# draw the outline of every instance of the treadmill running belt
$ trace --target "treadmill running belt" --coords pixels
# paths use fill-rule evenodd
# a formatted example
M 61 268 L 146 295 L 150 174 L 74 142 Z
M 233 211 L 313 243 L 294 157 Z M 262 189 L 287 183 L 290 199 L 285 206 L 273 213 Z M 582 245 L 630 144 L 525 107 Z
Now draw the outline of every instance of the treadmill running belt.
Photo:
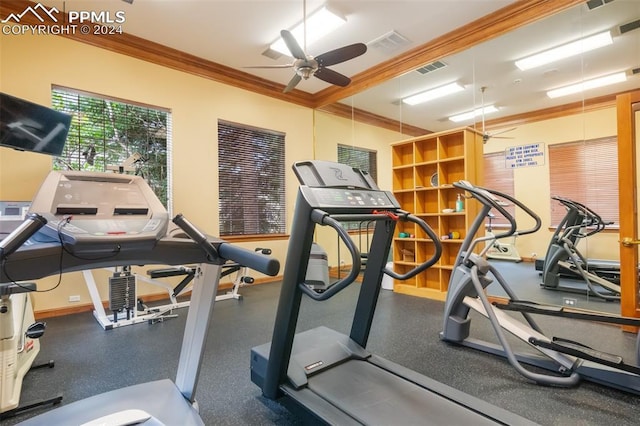
M 314 376 L 308 378 L 308 388 L 361 423 L 368 424 L 436 424 L 495 425 L 495 421 L 452 401 L 365 361 L 351 360 L 340 365 L 335 366 Z

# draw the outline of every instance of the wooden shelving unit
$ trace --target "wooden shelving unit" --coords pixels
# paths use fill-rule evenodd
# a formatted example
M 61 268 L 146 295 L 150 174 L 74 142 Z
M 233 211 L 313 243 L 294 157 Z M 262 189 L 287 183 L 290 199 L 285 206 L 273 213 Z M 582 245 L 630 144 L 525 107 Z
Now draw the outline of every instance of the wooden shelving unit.
M 443 245 L 443 253 L 437 264 L 410 280 L 394 282 L 394 291 L 401 293 L 441 300 L 445 299 L 446 293 L 454 262 L 464 237 L 479 209 L 478 203 L 471 200 L 464 200 L 464 212 L 455 212 L 456 197 L 461 192 L 451 184 L 459 180 L 466 180 L 478 185 L 482 185 L 482 158 L 483 150 L 482 135 L 470 128 L 463 128 L 449 131 L 430 134 L 397 142 L 392 144 L 393 192 L 403 209 L 413 213 L 427 222 L 439 236 L 455 232 L 459 234 L 459 238 L 441 240 Z M 399 222 L 396 231 L 393 247 L 394 271 L 401 273 L 407 272 L 430 257 L 434 250 L 433 245 L 423 230 L 413 223 Z M 444 213 L 444 209 L 454 209 L 454 212 Z M 410 235 L 401 239 L 400 233 Z

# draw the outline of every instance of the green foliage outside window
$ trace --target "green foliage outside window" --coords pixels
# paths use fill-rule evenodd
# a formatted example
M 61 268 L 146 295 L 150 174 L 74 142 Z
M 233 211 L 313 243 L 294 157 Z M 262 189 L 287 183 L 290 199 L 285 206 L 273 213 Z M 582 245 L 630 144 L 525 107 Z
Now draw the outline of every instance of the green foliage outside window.
M 112 100 L 65 89 L 53 88 L 52 93 L 52 108 L 73 115 L 69 133 L 63 154 L 54 160 L 53 170 L 78 170 L 103 172 L 122 165 L 124 161 L 134 155 L 139 155 L 139 160 L 133 164 L 133 173 L 142 176 L 149 184 L 163 204 L 168 207 L 169 192 L 168 159 L 170 140 L 171 117 L 167 110 L 159 109 Z

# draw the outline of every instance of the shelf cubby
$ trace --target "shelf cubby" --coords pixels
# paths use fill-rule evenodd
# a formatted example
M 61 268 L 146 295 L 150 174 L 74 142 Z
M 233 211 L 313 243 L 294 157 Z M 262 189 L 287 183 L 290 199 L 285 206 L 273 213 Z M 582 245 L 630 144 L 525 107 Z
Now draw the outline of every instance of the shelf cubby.
M 426 214 L 437 214 L 439 210 L 438 191 L 433 189 L 422 189 L 416 191 L 416 202 L 415 211 L 407 210 L 419 215 Z
M 413 152 L 413 145 L 406 145 L 404 146 L 400 146 L 395 149 L 393 149 L 392 154 L 392 163 L 393 167 L 406 165 L 414 163 Z
M 443 248 L 442 255 L 437 263 L 411 280 L 394 282 L 394 291 L 415 296 L 444 300 L 456 257 L 473 219 L 478 212 L 478 204 L 464 199 L 464 211 L 455 212 L 457 195 L 464 192 L 452 186 L 455 181 L 466 180 L 482 186 L 482 135 L 472 129 L 463 128 L 454 130 L 430 134 L 409 139 L 392 144 L 393 179 L 393 191 L 402 208 L 426 221 L 439 238 L 456 231 L 460 238 L 448 238 L 441 241 Z M 418 226 L 410 223 L 399 221 L 396 228 L 393 249 L 394 270 L 403 274 L 427 260 L 433 255 L 435 248 L 427 233 Z M 400 231 L 413 236 L 409 238 L 398 238 Z M 437 183 L 432 181 L 433 174 L 437 174 Z
M 438 143 L 437 138 L 425 138 L 427 139 L 416 141 L 415 144 L 415 163 L 418 164 L 430 162 L 436 162 L 438 159 Z
M 394 191 L 398 190 L 413 189 L 415 188 L 414 179 L 414 170 L 412 165 L 407 167 L 398 167 L 393 169 L 393 189 Z

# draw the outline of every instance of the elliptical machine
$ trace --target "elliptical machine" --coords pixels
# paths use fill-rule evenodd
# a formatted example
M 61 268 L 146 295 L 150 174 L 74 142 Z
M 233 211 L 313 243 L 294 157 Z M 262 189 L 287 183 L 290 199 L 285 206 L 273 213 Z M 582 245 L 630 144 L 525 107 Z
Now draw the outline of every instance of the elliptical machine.
M 573 387 L 583 379 L 640 395 L 640 368 L 638 364 L 640 354 L 636 354 L 635 364 L 626 363 L 621 356 L 594 349 L 573 340 L 556 337 L 547 337 L 533 319 L 531 314 L 537 314 L 621 325 L 640 326 L 640 319 L 607 314 L 597 314 L 519 300 L 500 273 L 480 255 L 473 252 L 474 248 L 483 241 L 487 241 L 487 237 L 474 237 L 483 224 L 485 216 L 494 208 L 504 215 L 511 225 L 509 230 L 495 237 L 506 238 L 517 232 L 521 235 L 537 232 L 541 225 L 541 219 L 526 206 L 509 195 L 472 185 L 464 180 L 453 185 L 468 192 L 483 205 L 461 246 L 449 284 L 445 306 L 443 330 L 440 334 L 442 340 L 480 350 L 507 358 L 509 362 L 521 375 L 538 384 L 565 387 Z M 500 344 L 470 338 L 471 320 L 469 314 L 471 309 L 488 318 Z M 519 231 L 515 218 L 504 209 L 496 197 L 512 202 L 526 213 L 535 223 L 533 227 Z M 493 277 L 508 296 L 508 303 L 491 303 L 484 291 L 493 281 Z M 506 337 L 505 330 L 535 349 L 536 353 L 515 353 Z M 527 369 L 524 364 L 533 365 L 548 370 L 553 373 L 539 373 Z M 504 312 L 506 310 L 520 312 L 525 320 L 520 321 Z
M 599 275 L 589 267 L 589 261 L 576 247 L 579 241 L 604 230 L 607 224 L 599 215 L 582 203 L 562 197 L 554 196 L 553 199 L 558 201 L 567 209 L 567 213 L 553 235 L 543 263 L 541 288 L 552 290 L 558 290 L 592 295 L 608 301 L 620 300 L 621 289 L 619 284 L 610 281 Z M 578 287 L 560 284 L 560 277 L 563 273 L 583 279 L 587 287 Z

